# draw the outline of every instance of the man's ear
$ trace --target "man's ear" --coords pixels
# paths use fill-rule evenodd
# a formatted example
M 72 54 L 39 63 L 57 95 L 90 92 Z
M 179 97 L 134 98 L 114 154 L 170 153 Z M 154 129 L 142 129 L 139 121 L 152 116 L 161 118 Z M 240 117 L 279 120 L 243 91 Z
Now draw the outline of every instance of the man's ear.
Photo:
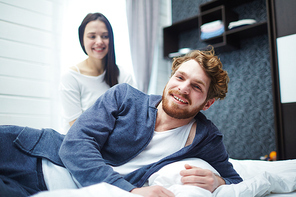
M 204 111 L 208 109 L 215 101 L 215 98 L 211 98 L 213 99 L 209 99 L 204 106 L 202 110 Z

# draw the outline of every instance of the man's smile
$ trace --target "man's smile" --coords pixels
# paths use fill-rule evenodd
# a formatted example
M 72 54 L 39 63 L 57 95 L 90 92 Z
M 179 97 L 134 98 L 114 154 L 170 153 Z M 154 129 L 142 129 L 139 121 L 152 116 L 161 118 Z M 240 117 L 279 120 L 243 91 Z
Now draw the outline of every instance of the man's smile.
M 177 99 L 176 100 L 181 102 L 185 104 L 187 104 L 189 103 L 185 101 L 178 97 L 174 95 L 173 94 L 173 98 Z

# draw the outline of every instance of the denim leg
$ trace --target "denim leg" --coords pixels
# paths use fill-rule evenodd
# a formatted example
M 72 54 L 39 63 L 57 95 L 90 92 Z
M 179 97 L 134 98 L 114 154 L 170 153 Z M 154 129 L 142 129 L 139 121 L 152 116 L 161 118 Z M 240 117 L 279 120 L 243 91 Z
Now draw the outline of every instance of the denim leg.
M 34 194 L 40 191 L 46 190 L 42 172 L 42 165 L 41 158 L 37 158 L 26 154 L 18 149 L 13 143 L 13 142 L 21 131 L 23 130 L 23 127 L 15 126 L 5 126 L 1 125 L 0 128 L 0 189 L 0 196 L 6 196 L 8 195 L 2 195 L 2 192 L 10 192 L 8 196 L 12 196 L 13 194 L 17 195 L 18 193 L 26 195 L 25 191 L 30 195 Z
M 25 197 L 30 195 L 19 183 L 7 177 L 0 175 L 0 196 L 7 197 Z

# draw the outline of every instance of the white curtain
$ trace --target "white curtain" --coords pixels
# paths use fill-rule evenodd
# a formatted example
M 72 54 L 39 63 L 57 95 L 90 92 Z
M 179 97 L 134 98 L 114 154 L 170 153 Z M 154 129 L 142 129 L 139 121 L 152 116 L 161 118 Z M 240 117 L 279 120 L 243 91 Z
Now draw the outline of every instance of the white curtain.
M 159 14 L 160 0 L 126 0 L 127 21 L 128 23 L 130 43 L 131 54 L 135 77 L 137 81 L 139 90 L 147 93 L 149 85 L 149 83 L 153 62 L 154 55 L 155 51 L 155 45 L 157 41 L 158 26 Z

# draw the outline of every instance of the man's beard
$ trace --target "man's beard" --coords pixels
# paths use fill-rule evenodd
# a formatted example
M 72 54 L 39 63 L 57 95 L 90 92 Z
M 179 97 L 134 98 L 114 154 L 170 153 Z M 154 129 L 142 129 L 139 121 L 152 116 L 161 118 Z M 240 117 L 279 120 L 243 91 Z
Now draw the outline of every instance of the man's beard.
M 175 103 L 171 102 L 171 104 L 169 103 L 169 99 L 166 97 L 170 97 L 172 95 L 179 95 L 187 99 L 189 104 L 188 105 L 191 103 L 187 95 L 183 95 L 178 92 L 179 91 L 173 90 L 169 90 L 167 94 L 165 92 L 165 90 L 164 90 L 162 98 L 162 107 L 165 112 L 165 113 L 174 118 L 179 119 L 184 119 L 193 118 L 204 106 L 206 102 L 204 103 L 200 106 L 196 108 L 190 110 L 188 109 L 182 109 Z

